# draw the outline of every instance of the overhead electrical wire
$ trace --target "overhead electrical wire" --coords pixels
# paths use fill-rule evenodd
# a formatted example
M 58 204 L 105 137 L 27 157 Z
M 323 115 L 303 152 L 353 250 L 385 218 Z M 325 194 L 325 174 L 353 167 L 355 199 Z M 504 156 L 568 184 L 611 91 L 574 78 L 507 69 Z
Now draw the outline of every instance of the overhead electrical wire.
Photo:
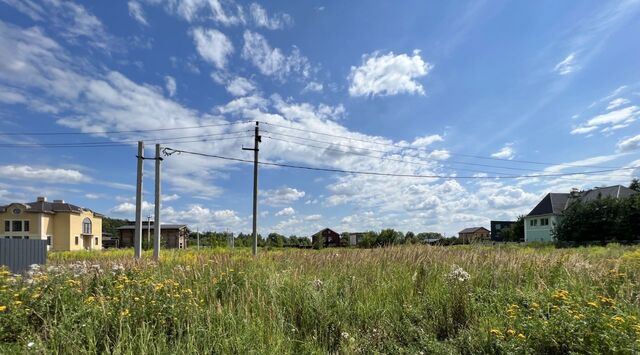
M 630 170 L 640 168 L 640 166 L 601 170 L 595 171 L 590 171 L 567 173 L 544 174 L 526 175 L 492 176 L 462 176 L 440 175 L 436 174 L 430 175 L 406 174 L 385 173 L 377 172 L 352 170 L 329 168 L 322 168 L 299 165 L 258 161 L 258 165 L 283 167 L 290 168 L 317 171 L 333 172 L 360 175 L 366 175 L 396 177 L 421 178 L 463 179 L 510 179 L 529 178 L 552 177 L 557 177 L 577 175 L 587 175 L 603 173 L 621 170 Z M 196 152 L 166 147 L 163 151 L 166 157 L 176 154 L 186 154 L 190 155 L 214 158 L 224 160 L 248 163 L 254 163 L 254 161 L 246 159 L 234 157 L 228 157 L 219 155 Z
M 261 123 L 275 127 L 319 135 L 322 135 L 330 137 L 356 141 L 371 144 L 393 147 L 403 149 L 430 152 L 428 149 L 417 147 L 407 146 L 391 143 L 387 143 L 344 136 L 292 127 L 266 122 L 259 121 Z M 508 162 L 513 163 L 517 163 L 541 165 L 554 166 L 563 166 L 585 168 L 598 168 L 611 169 L 615 167 L 596 165 L 575 164 L 565 163 L 557 163 L 534 161 L 502 158 L 473 155 L 450 152 L 448 153 L 452 155 L 479 159 L 483 159 Z
M 81 132 L 0 132 L 0 136 L 47 136 L 70 135 L 89 135 L 112 134 L 135 133 L 157 132 L 183 130 L 207 128 L 227 126 L 239 124 L 245 124 L 255 122 L 255 120 L 242 120 L 244 121 L 239 121 L 217 124 L 202 125 L 181 127 L 150 129 L 131 130 L 109 131 Z

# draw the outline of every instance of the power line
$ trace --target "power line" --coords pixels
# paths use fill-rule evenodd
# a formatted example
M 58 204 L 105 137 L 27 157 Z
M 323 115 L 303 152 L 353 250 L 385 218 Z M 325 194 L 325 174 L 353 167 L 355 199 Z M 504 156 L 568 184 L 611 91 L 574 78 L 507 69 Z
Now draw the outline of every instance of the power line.
M 81 144 L 83 145 L 73 144 L 65 144 L 45 145 L 45 146 L 34 144 L 35 145 L 4 146 L 0 145 L 0 148 L 6 148 L 10 149 L 15 148 L 47 148 L 45 149 L 54 148 L 85 148 L 116 147 L 131 147 L 132 143 L 111 142 L 113 143 Z M 171 140 L 167 141 L 153 140 L 144 142 L 153 142 L 164 145 L 167 144 L 199 143 L 210 142 L 214 142 L 235 139 L 248 138 L 253 136 L 247 135 L 243 136 L 231 137 L 225 137 L 213 139 L 180 140 L 180 141 Z
M 243 124 L 255 122 L 254 120 L 242 120 L 244 121 L 229 122 L 227 123 L 191 126 L 183 127 L 166 128 L 152 129 L 128 130 L 112 131 L 79 132 L 14 132 L 10 133 L 6 132 L 0 132 L 0 136 L 10 136 L 14 135 L 31 136 L 45 136 L 68 135 L 85 135 L 108 134 L 137 133 L 154 132 L 169 131 L 184 130 L 204 128 L 219 127 L 239 124 Z
M 0 144 L 0 148 L 4 147 L 7 148 L 18 148 L 22 147 L 29 148 L 37 148 L 42 147 L 42 148 L 75 147 L 82 147 L 119 146 L 121 145 L 128 146 L 133 143 L 136 143 L 141 140 L 126 140 L 122 141 L 107 141 L 64 143 L 12 143 Z M 243 131 L 238 131 L 214 134 L 176 137 L 171 137 L 142 140 L 146 142 L 167 143 L 181 143 L 181 141 L 175 141 L 184 139 L 201 138 L 199 139 L 184 142 L 190 142 L 211 141 L 206 139 L 207 138 L 230 135 L 234 134 L 250 132 L 250 130 L 245 130 Z M 246 135 L 244 136 L 238 136 L 222 138 L 216 140 L 223 140 L 248 137 Z M 171 141 L 162 141 L 166 139 Z
M 266 122 L 261 122 L 267 125 L 280 128 L 294 130 L 302 132 L 350 140 L 371 144 L 393 147 L 403 149 L 430 152 L 428 149 L 401 145 L 397 144 L 380 142 L 338 135 L 292 127 Z M 571 167 L 590 168 L 598 168 L 613 169 L 614 167 L 595 165 L 569 164 L 570 163 L 555 163 L 535 161 L 511 159 L 492 157 L 473 155 L 459 153 L 447 152 L 451 155 L 479 159 L 501 161 L 514 163 L 533 164 L 537 165 L 556 166 L 554 165 Z
M 630 170 L 640 168 L 640 166 L 601 170 L 597 171 L 590 171 L 567 173 L 546 174 L 526 175 L 492 176 L 468 176 L 430 175 L 400 174 L 365 171 L 325 168 L 321 168 L 306 166 L 289 164 L 266 162 L 258 162 L 258 164 L 268 166 L 274 166 L 298 169 L 318 171 L 333 172 L 360 175 L 368 175 L 394 177 L 427 178 L 458 179 L 509 179 L 528 178 L 551 177 L 556 177 L 578 175 L 586 175 L 603 173 L 621 170 Z M 186 154 L 205 157 L 215 158 L 224 160 L 248 163 L 254 163 L 254 161 L 241 158 L 223 156 L 212 154 L 202 153 L 170 148 L 167 147 L 162 150 L 166 157 L 175 154 Z

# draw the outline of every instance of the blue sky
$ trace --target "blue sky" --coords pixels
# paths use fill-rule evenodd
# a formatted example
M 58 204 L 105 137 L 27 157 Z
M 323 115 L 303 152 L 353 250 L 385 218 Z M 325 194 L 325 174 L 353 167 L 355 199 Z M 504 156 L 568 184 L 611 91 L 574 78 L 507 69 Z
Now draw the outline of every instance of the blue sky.
M 37 144 L 117 141 L 158 140 L 173 148 L 246 159 L 253 156 L 240 148 L 252 145 L 250 121 L 260 121 L 264 134 L 260 160 L 322 168 L 414 175 L 435 175 L 439 178 L 400 178 L 261 167 L 259 232 L 308 235 L 325 226 L 341 232 L 389 228 L 454 234 L 463 227 L 489 224 L 490 219 L 510 219 L 530 211 L 546 192 L 630 182 L 640 164 L 640 65 L 640 1 L 527 2 L 335 1 L 289 1 L 251 2 L 212 0 L 144 0 L 115 2 L 28 1 L 0 0 L 0 150 L 0 203 L 33 201 L 37 195 L 66 200 L 118 218 L 133 218 L 135 163 L 135 144 L 97 147 L 33 147 Z M 165 159 L 163 220 L 186 223 L 201 230 L 250 231 L 252 167 L 248 164 L 183 154 Z M 542 175 L 613 169 L 597 174 L 495 180 L 498 175 Z M 152 162 L 146 162 L 145 214 L 152 212 Z M 91 133 L 140 130 L 156 131 L 111 134 Z M 49 132 L 82 134 L 30 135 Z

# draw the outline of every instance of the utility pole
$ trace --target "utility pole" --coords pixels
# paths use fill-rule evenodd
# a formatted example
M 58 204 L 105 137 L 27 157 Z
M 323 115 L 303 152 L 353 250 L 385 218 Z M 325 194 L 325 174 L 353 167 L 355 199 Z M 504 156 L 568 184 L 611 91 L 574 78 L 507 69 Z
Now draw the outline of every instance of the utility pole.
M 136 207 L 134 245 L 134 257 L 137 259 L 141 258 L 142 250 L 142 216 L 143 178 L 144 156 L 144 144 L 143 140 L 138 142 L 137 169 L 136 200 Z
M 148 215 L 147 218 L 147 223 L 148 221 L 147 228 L 147 241 L 145 250 L 147 250 L 151 247 L 150 242 L 150 229 L 151 215 Z
M 160 216 L 161 202 L 161 162 L 163 159 L 161 156 L 161 148 L 160 144 L 156 144 L 155 172 L 155 206 L 154 229 L 154 239 L 153 260 L 159 261 L 160 252 L 161 232 Z
M 261 137 L 259 134 L 259 122 L 256 122 L 255 128 L 254 139 L 254 148 L 241 148 L 244 150 L 254 150 L 254 171 L 253 194 L 253 246 L 252 251 L 254 256 L 258 255 L 257 254 L 257 208 L 258 186 L 258 168 L 259 144 L 261 141 Z
M 197 248 L 199 251 L 200 247 L 200 235 L 199 230 L 198 228 L 196 233 L 197 235 Z

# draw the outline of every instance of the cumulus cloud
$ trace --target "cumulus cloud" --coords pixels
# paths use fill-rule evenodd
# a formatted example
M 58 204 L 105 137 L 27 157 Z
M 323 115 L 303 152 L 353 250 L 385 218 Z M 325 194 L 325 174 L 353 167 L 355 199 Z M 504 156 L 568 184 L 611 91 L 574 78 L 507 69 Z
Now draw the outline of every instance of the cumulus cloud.
M 260 192 L 261 202 L 271 206 L 285 205 L 296 201 L 304 197 L 306 192 L 294 188 L 286 187 L 280 187 L 282 188 L 268 190 L 264 190 Z
M 183 1 L 170 1 L 166 3 L 165 9 L 169 12 L 177 15 L 189 22 L 205 20 L 210 20 L 226 26 L 242 24 L 246 22 L 243 15 L 243 8 L 232 1 L 206 0 L 185 0 Z M 151 3 L 160 3 L 162 2 L 151 1 Z
M 424 61 L 420 55 L 420 51 L 415 50 L 412 55 L 402 54 L 396 55 L 392 52 L 382 55 L 376 51 L 370 55 L 363 56 L 363 63 L 357 67 L 352 66 L 349 78 L 350 84 L 348 93 L 352 96 L 378 96 L 395 95 L 403 93 L 424 95 L 424 88 L 416 79 L 426 76 L 432 68 L 432 65 Z
M 575 53 L 571 53 L 564 59 L 555 65 L 557 66 L 554 67 L 554 71 L 561 75 L 567 75 L 573 72 L 578 69 L 577 65 L 576 64 L 576 55 Z
M 311 92 L 322 92 L 324 87 L 322 83 L 311 81 L 303 88 L 302 93 Z
M 272 16 L 269 16 L 266 10 L 260 5 L 256 3 L 252 3 L 249 8 L 250 13 L 257 27 L 264 27 L 272 30 L 281 29 L 287 26 L 290 26 L 293 22 L 291 16 L 285 13 L 276 14 Z
M 436 134 L 437 135 L 427 135 L 422 137 L 418 137 L 414 139 L 414 141 L 410 144 L 414 147 L 426 147 L 434 143 L 443 141 L 444 140 L 441 136 Z
M 141 24 L 148 26 L 148 23 L 144 15 L 144 12 L 141 4 L 137 1 L 129 1 L 128 4 L 129 15 L 132 17 Z
M 277 212 L 276 212 L 275 216 L 289 216 L 295 214 L 295 210 L 291 207 L 287 207 L 283 209 Z
M 241 77 L 236 77 L 229 82 L 226 86 L 226 90 L 231 94 L 235 96 L 245 96 L 251 93 L 257 89 L 254 83 L 248 79 Z
M 170 76 L 165 76 L 165 87 L 170 97 L 172 97 L 175 95 L 177 88 L 176 82 L 174 78 Z
M 515 155 L 515 151 L 513 148 L 512 143 L 509 143 L 504 146 L 498 151 L 490 155 L 493 157 L 503 159 L 512 159 Z
M 322 215 L 318 214 L 314 214 L 306 216 L 304 218 L 305 221 L 318 221 L 322 219 Z
M 624 139 L 618 142 L 617 147 L 619 151 L 623 152 L 627 152 L 636 150 L 640 149 L 640 135 L 636 135 L 636 136 Z
M 5 165 L 0 167 L 0 178 L 15 180 L 26 180 L 63 183 L 78 183 L 87 182 L 91 180 L 90 178 L 86 176 L 78 170 L 57 168 L 41 167 L 36 167 L 25 165 Z
M 302 55 L 297 47 L 293 47 L 291 53 L 287 56 L 280 48 L 272 48 L 264 36 L 260 34 L 246 30 L 243 36 L 244 40 L 244 44 L 242 52 L 242 57 L 250 62 L 264 75 L 269 76 L 273 76 L 281 80 L 290 75 L 296 73 L 306 77 L 310 76 L 311 66 L 308 59 Z
M 191 32 L 197 51 L 204 60 L 215 65 L 219 69 L 224 69 L 227 63 L 229 55 L 233 53 L 234 49 L 230 40 L 221 32 L 215 29 L 208 29 L 197 27 L 191 31 Z
M 620 106 L 626 105 L 627 104 L 631 102 L 627 99 L 623 98 L 617 98 L 612 100 L 611 100 L 606 108 L 606 110 L 611 110 Z

